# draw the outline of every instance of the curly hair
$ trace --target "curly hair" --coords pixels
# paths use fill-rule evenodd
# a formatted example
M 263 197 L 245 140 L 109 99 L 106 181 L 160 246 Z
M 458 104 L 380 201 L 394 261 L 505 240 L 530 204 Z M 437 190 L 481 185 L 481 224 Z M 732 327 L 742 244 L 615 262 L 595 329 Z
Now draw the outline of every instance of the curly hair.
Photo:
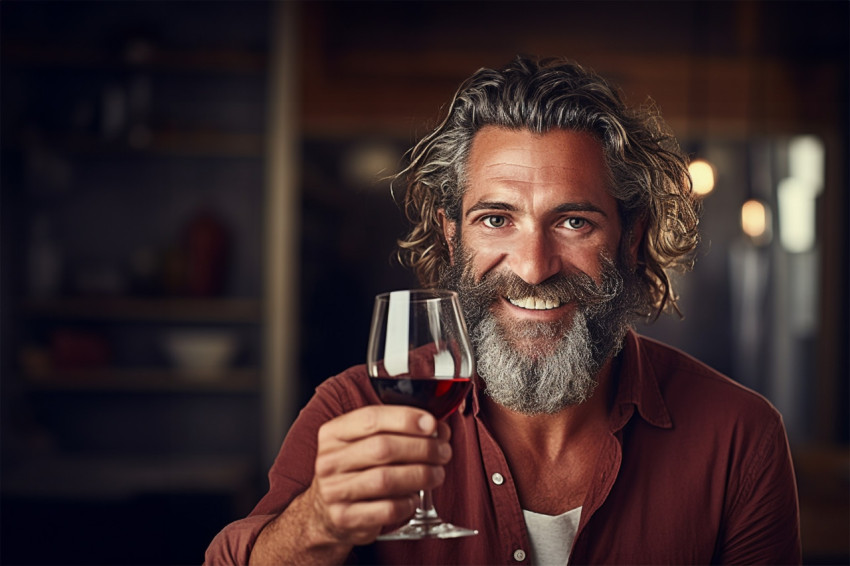
M 557 128 L 591 133 L 601 142 L 610 178 L 610 192 L 617 201 L 625 238 L 641 222 L 645 232 L 639 246 L 636 270 L 650 303 L 638 314 L 657 317 L 665 310 L 679 311 L 668 270 L 686 271 L 692 267 L 694 251 L 698 242 L 698 202 L 693 194 L 687 158 L 654 107 L 627 108 L 619 91 L 604 79 L 573 62 L 560 59 L 534 60 L 520 56 L 500 70 L 481 68 L 461 84 L 454 97 L 442 122 L 408 152 L 409 164 L 394 178 L 407 186 L 400 206 L 413 227 L 404 239 L 399 240 L 398 256 L 402 264 L 411 267 L 423 286 L 435 287 L 450 261 L 448 244 L 444 238 L 439 213 L 442 208 L 448 218 L 457 222 L 460 218 L 468 155 L 475 133 L 487 125 L 542 134 Z

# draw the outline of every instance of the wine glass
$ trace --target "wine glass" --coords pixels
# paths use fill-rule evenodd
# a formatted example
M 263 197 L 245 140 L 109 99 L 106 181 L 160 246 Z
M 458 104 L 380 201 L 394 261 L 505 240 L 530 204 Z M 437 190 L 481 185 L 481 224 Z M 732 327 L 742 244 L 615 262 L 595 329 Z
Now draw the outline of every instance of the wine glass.
M 469 390 L 474 370 L 474 360 L 464 320 L 459 305 L 457 294 L 453 291 L 417 289 L 384 293 L 376 296 L 368 347 L 367 363 L 370 380 L 382 403 L 413 406 L 427 410 L 438 420 L 442 420 L 455 411 Z M 430 490 L 420 491 L 420 502 L 412 519 L 404 526 L 394 531 L 378 536 L 378 540 L 400 540 L 430 538 L 451 538 L 477 535 L 478 531 L 453 525 L 441 520 L 434 507 Z

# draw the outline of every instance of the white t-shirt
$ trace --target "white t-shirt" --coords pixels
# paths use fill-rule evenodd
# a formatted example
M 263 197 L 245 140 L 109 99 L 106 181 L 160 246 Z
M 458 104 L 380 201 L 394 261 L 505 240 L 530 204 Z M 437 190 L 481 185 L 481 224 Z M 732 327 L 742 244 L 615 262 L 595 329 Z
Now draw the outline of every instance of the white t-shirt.
M 560 515 L 554 516 L 523 510 L 532 548 L 531 561 L 535 566 L 563 566 L 567 564 L 572 545 L 577 533 L 582 507 L 578 507 Z

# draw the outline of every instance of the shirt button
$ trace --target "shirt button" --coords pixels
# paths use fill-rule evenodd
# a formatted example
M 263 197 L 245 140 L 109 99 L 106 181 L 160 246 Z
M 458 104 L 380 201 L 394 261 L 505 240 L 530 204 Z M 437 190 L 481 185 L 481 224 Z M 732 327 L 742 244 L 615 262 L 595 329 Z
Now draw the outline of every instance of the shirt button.
M 494 484 L 497 485 L 502 485 L 504 482 L 504 478 L 500 473 L 496 472 L 496 473 L 492 474 L 491 478 Z
M 520 562 L 524 561 L 526 557 L 526 555 L 525 551 L 521 549 L 517 549 L 513 554 L 513 557 L 515 561 Z

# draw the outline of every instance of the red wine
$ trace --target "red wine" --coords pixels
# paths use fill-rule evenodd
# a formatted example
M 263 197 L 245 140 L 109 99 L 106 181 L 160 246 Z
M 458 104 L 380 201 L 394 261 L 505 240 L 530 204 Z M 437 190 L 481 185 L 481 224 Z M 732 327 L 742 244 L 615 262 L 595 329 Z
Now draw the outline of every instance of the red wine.
M 427 410 L 439 420 L 448 416 L 456 409 L 467 393 L 471 384 L 470 379 L 401 378 L 370 378 L 372 385 L 381 400 L 385 404 L 389 404 L 413 406 Z

